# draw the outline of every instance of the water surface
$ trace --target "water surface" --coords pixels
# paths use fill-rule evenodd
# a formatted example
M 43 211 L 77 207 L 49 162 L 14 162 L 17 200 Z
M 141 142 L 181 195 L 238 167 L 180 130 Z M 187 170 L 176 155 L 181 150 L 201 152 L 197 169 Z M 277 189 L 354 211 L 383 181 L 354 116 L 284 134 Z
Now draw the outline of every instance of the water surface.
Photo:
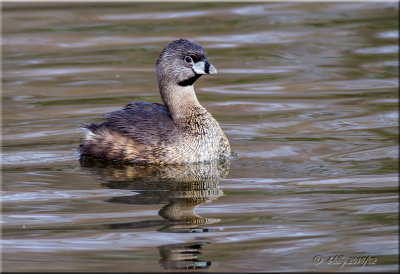
M 340 271 L 344 270 L 373 271 L 396 271 L 398 265 L 398 3 L 349 3 L 98 3 L 3 3 L 3 15 L 2 180 L 2 239 L 4 271 L 158 271 L 182 269 L 200 269 L 208 271 Z M 237 157 L 228 162 L 155 169 L 80 161 L 76 150 L 83 135 L 80 125 L 98 119 L 103 113 L 119 109 L 130 101 L 160 102 L 153 66 L 162 48 L 170 41 L 182 37 L 196 41 L 207 49 L 209 59 L 220 72 L 215 76 L 203 76 L 195 85 L 199 100 L 221 124 Z M 363 267 L 343 264 L 343 257 L 333 260 L 335 256 L 373 258 Z

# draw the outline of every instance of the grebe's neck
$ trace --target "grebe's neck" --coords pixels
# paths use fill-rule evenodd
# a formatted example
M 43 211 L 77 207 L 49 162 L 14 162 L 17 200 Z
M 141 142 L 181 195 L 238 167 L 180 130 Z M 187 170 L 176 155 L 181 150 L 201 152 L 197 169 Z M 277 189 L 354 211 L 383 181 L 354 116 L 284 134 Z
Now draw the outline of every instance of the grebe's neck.
M 193 111 L 196 110 L 201 110 L 205 109 L 199 103 L 195 93 L 193 85 L 187 85 L 183 86 L 176 84 L 171 81 L 167 81 L 163 80 L 159 81 L 159 87 L 161 96 L 164 103 L 168 109 L 171 115 L 174 122 L 178 125 L 183 125 L 187 119 L 192 119 Z

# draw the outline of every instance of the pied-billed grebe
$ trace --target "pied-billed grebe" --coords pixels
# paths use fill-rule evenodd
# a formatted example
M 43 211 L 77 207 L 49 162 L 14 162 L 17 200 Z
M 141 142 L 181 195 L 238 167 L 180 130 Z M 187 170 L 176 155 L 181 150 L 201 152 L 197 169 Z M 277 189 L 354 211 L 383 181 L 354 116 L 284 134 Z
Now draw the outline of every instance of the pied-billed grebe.
M 106 120 L 100 123 L 93 123 L 84 126 L 88 131 L 80 147 L 81 156 L 87 156 L 119 162 L 159 164 L 179 164 L 209 161 L 230 156 L 230 146 L 228 140 L 217 122 L 208 111 L 199 104 L 193 86 L 194 82 L 203 74 L 217 74 L 215 67 L 208 62 L 205 50 L 198 44 L 185 39 L 179 39 L 168 44 L 161 53 L 156 63 L 156 71 L 160 93 L 164 104 L 141 102 L 133 102 L 127 105 L 123 109 L 105 114 Z

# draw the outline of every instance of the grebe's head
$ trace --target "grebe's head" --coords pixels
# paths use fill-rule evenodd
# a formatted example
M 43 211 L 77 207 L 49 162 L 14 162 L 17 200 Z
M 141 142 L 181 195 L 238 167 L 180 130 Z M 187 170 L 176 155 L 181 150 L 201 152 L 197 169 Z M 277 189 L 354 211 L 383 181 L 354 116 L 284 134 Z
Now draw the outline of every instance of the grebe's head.
M 181 86 L 187 86 L 192 85 L 202 74 L 216 74 L 217 72 L 216 68 L 208 62 L 206 52 L 203 47 L 196 43 L 185 39 L 180 39 L 172 42 L 163 49 L 156 64 L 156 71 L 159 84 L 165 81 L 169 84 L 175 84 Z

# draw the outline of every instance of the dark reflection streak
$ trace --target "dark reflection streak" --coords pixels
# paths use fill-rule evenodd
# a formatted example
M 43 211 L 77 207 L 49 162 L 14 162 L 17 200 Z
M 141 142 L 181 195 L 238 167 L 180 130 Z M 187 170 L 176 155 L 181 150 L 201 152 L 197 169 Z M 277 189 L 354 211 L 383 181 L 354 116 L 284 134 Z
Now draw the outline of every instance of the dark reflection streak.
M 164 266 L 165 269 L 207 269 L 213 262 L 207 261 L 201 261 L 197 259 L 198 255 L 202 253 L 198 250 L 200 250 L 203 244 L 207 244 L 207 242 L 196 242 L 192 243 L 176 244 L 165 245 L 158 247 L 161 258 L 159 261 L 160 265 Z
M 165 205 L 157 212 L 164 220 L 145 220 L 107 225 L 112 229 L 140 229 L 154 227 L 158 232 L 189 233 L 207 232 L 211 229 L 198 226 L 219 222 L 219 219 L 202 217 L 194 213 L 194 209 L 199 205 L 216 199 L 224 193 L 218 187 L 218 182 L 228 174 L 230 163 L 229 159 L 206 163 L 200 163 L 184 165 L 157 166 L 153 165 L 127 165 L 105 162 L 90 158 L 81 158 L 81 166 L 100 176 L 103 181 L 102 185 L 112 189 L 128 189 L 140 194 L 130 196 L 114 197 L 106 201 L 113 203 L 131 204 L 140 205 L 158 204 Z M 165 269 L 207 269 L 212 263 L 208 261 L 197 260 L 201 247 L 208 242 L 190 242 L 192 243 L 172 244 L 164 245 L 158 247 L 161 258 L 159 262 Z

